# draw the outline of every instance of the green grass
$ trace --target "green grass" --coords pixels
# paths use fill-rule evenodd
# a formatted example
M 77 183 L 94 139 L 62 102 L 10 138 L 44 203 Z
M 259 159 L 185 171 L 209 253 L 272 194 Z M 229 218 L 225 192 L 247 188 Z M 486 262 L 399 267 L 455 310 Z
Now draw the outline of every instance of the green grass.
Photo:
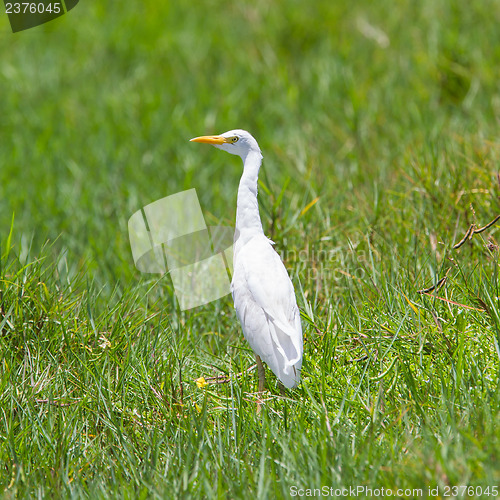
M 24 33 L 10 34 L 5 14 L 0 20 L 0 416 L 0 491 L 4 498 L 103 497 L 156 498 L 289 498 L 296 488 L 353 487 L 397 489 L 441 488 L 465 485 L 484 488 L 500 485 L 500 325 L 497 224 L 453 250 L 472 222 L 482 227 L 500 213 L 498 117 L 499 113 L 500 9 L 497 2 L 433 1 L 409 2 L 257 1 L 250 5 L 209 0 L 191 4 L 179 2 L 83 2 L 61 19 Z M 127 218 L 146 204 L 184 189 L 196 188 L 208 224 L 233 225 L 240 159 L 187 141 L 193 136 L 219 132 L 242 127 L 254 133 L 265 155 L 259 196 L 264 229 L 273 238 L 294 280 L 305 333 L 303 384 L 282 399 L 271 372 L 263 412 L 256 414 L 256 372 L 250 370 L 254 358 L 244 340 L 229 298 L 181 313 L 168 276 L 142 275 L 134 268 L 127 233 Z M 199 388 L 195 379 L 224 375 L 226 382 Z M 446 284 L 432 295 L 417 293 L 446 276 Z M 399 496 L 416 499 L 418 492 L 407 492 Z

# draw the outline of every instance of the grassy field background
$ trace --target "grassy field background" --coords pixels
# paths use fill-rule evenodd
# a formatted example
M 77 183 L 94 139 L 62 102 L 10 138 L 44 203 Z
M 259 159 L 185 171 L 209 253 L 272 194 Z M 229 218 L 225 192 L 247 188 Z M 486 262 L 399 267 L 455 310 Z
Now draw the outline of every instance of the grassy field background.
M 349 2 L 284 0 L 245 2 L 200 1 L 196 2 L 82 2 L 68 14 L 44 26 L 12 35 L 5 13 L 0 19 L 0 488 L 4 498 L 102 497 L 155 498 L 289 498 L 301 488 L 386 488 L 394 498 L 417 498 L 437 487 L 442 498 L 457 485 L 463 497 L 497 498 L 500 485 L 500 326 L 497 224 L 453 249 L 472 223 L 483 226 L 500 214 L 500 140 L 500 5 L 494 1 Z M 306 336 L 302 385 L 282 399 L 271 374 L 262 414 L 256 415 L 256 372 L 250 370 L 254 358 L 243 338 L 229 296 L 203 307 L 181 313 L 168 276 L 142 275 L 133 266 L 127 231 L 127 219 L 144 205 L 184 189 L 196 188 L 208 225 L 233 225 L 241 161 L 214 149 L 188 143 L 189 137 L 244 127 L 257 138 L 265 156 L 259 193 L 264 230 L 275 240 L 294 281 Z M 419 294 L 446 276 L 446 283 L 433 293 Z M 359 498 L 380 495 L 359 489 Z M 197 387 L 199 376 L 212 383 Z

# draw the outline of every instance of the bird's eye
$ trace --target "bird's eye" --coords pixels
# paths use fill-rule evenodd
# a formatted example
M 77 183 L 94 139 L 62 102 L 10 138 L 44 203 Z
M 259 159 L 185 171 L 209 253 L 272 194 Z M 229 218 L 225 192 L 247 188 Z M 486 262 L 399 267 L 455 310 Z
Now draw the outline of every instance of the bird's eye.
M 235 143 L 240 139 L 236 136 L 232 136 L 234 137 L 231 137 L 230 141 L 232 142 L 230 143 Z

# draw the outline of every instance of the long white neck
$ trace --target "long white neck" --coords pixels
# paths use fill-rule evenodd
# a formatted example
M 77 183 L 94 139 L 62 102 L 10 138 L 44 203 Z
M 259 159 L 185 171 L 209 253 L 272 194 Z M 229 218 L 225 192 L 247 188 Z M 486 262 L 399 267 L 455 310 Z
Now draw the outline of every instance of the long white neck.
M 262 154 L 258 151 L 251 150 L 243 160 L 244 168 L 238 189 L 236 221 L 236 233 L 235 237 L 244 240 L 248 239 L 257 233 L 263 233 L 258 206 L 257 195 L 257 191 L 258 175 L 262 160 Z

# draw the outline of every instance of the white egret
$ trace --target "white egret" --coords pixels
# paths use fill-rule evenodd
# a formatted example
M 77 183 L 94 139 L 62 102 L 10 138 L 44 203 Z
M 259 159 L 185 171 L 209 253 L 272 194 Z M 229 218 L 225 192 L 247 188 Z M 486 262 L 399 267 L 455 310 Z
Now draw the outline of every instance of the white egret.
M 263 159 L 258 143 L 251 134 L 243 130 L 231 130 L 220 135 L 196 137 L 190 141 L 211 144 L 217 148 L 242 157 L 244 167 L 238 190 L 237 202 L 236 227 L 233 250 L 233 273 L 231 290 L 237 315 L 242 327 L 244 335 L 256 355 L 259 380 L 259 392 L 263 391 L 265 383 L 265 372 L 261 359 L 267 364 L 282 383 L 288 388 L 293 388 L 299 385 L 303 350 L 302 328 L 293 286 L 286 269 L 278 254 L 273 247 L 273 242 L 264 235 L 258 207 L 257 194 L 258 173 Z

